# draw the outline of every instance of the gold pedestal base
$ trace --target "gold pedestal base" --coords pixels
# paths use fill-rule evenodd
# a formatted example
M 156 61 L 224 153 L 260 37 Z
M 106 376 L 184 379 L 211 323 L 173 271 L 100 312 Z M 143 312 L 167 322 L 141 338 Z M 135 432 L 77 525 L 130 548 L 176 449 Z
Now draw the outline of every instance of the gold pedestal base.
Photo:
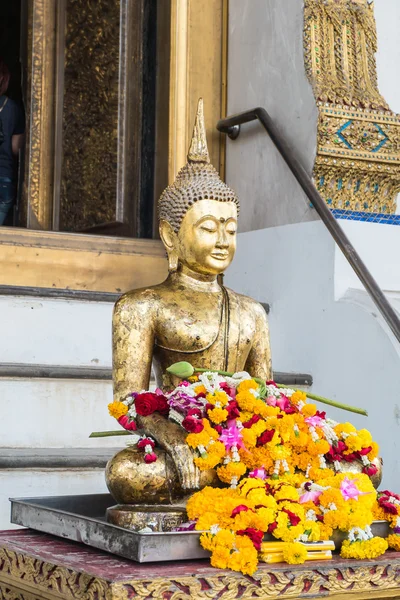
M 124 528 L 137 532 L 169 532 L 187 521 L 187 515 L 184 507 L 159 505 L 143 506 L 145 505 L 117 505 L 107 509 L 106 517 L 108 522 L 118 526 Z

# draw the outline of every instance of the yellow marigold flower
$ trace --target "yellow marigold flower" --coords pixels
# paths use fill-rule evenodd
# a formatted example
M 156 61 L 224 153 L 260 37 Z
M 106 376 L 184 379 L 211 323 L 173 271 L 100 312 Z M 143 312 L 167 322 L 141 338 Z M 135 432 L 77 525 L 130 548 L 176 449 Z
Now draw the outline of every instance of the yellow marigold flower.
M 306 520 L 304 524 L 304 529 L 308 534 L 308 538 L 310 542 L 317 542 L 321 540 L 321 534 L 320 525 L 318 522 Z
M 324 523 L 319 523 L 320 531 L 320 539 L 323 540 L 328 540 L 332 537 L 333 533 L 333 529 L 329 526 Z
M 268 404 L 263 403 L 262 409 L 261 407 L 260 410 L 259 414 L 264 418 L 276 417 L 280 412 L 280 411 L 279 407 L 275 407 L 267 405 Z M 268 421 L 268 425 L 271 425 L 270 421 Z
M 213 567 L 221 569 L 225 569 L 228 567 L 228 563 L 230 558 L 230 550 L 224 547 L 217 546 L 214 549 L 211 556 L 210 562 Z
M 247 391 L 251 389 L 257 390 L 259 386 L 256 381 L 252 379 L 248 379 L 241 382 L 237 388 L 238 392 L 243 392 Z
M 285 561 L 289 564 L 302 564 L 306 561 L 307 557 L 307 551 L 304 545 L 295 541 L 294 543 L 288 543 L 283 546 L 283 557 Z
M 118 419 L 123 416 L 127 414 L 128 410 L 128 407 L 123 403 L 119 401 L 115 401 L 107 405 L 108 406 L 109 414 L 116 419 Z
M 203 532 L 200 536 L 200 543 L 201 545 L 205 550 L 212 551 L 215 545 L 215 541 L 214 543 L 215 537 L 209 532 Z
M 258 554 L 251 541 L 247 536 L 237 536 L 236 543 L 237 551 L 232 553 L 229 558 L 228 567 L 232 570 L 241 572 L 246 575 L 253 575 L 257 569 L 258 563 Z
M 267 531 L 270 524 L 274 522 L 276 517 L 276 510 L 275 510 L 271 508 L 261 508 L 257 510 L 257 511 L 261 524 L 260 530 L 265 531 Z
M 290 399 L 292 404 L 298 405 L 300 402 L 304 402 L 304 404 L 307 400 L 307 396 L 305 393 L 298 390 L 292 394 L 292 395 Z
M 270 449 L 270 453 L 273 460 L 284 460 L 290 457 L 291 451 L 292 450 L 288 447 L 283 445 L 275 445 L 277 446 L 272 446 Z M 273 442 L 270 442 L 266 445 L 269 446 Z
M 363 446 L 362 443 L 361 439 L 356 435 L 351 435 L 346 438 L 346 444 L 348 448 L 349 449 L 343 453 L 345 454 L 349 454 L 353 452 L 357 452 L 361 450 Z
M 215 405 L 216 403 L 220 403 L 221 407 L 226 406 L 230 400 L 228 395 L 223 391 L 217 391 L 213 393 L 215 394 L 207 394 L 206 399 L 208 403 Z
M 250 490 L 259 488 L 261 489 L 265 489 L 265 485 L 263 481 L 257 478 L 246 478 L 242 479 L 237 489 L 238 493 L 242 496 L 247 497 Z
M 372 559 L 384 554 L 388 547 L 388 542 L 384 539 L 379 537 L 375 537 L 369 540 L 350 542 L 349 540 L 345 540 L 342 545 L 340 556 L 343 558 L 366 559 L 364 558 Z
M 256 446 L 257 438 L 257 434 L 253 431 L 250 429 L 246 429 L 244 428 L 241 433 L 242 433 L 243 442 L 247 449 L 248 448 Z
M 340 437 L 343 433 L 347 433 L 348 434 L 352 433 L 356 433 L 356 428 L 351 424 L 347 422 L 343 424 L 337 424 L 334 428 L 335 433 Z
M 210 444 L 207 448 L 207 453 L 211 455 L 216 455 L 222 458 L 226 455 L 226 451 L 225 446 L 222 442 L 217 441 L 212 444 Z
M 299 498 L 299 494 L 297 490 L 293 487 L 290 485 L 283 484 L 285 485 L 281 485 L 279 489 L 275 492 L 274 496 L 275 500 L 293 500 L 297 502 L 298 502 Z
M 211 439 L 210 432 L 205 428 L 199 433 L 193 433 L 189 434 L 186 438 L 186 443 L 192 448 L 196 448 L 201 445 L 206 447 L 209 443 Z M 203 424 L 205 420 L 207 419 L 203 419 Z
M 199 380 L 197 375 L 193 375 L 189 377 L 188 378 L 187 380 L 191 383 L 194 383 L 198 381 Z M 199 393 L 201 392 L 196 392 Z
M 215 537 L 215 541 L 217 545 L 226 547 L 227 548 L 232 549 L 235 545 L 235 541 L 236 537 L 235 534 L 228 530 L 224 529 L 220 529 L 217 533 Z
M 254 412 L 254 409 L 256 405 L 256 401 L 257 401 L 254 395 L 248 391 L 244 391 L 239 393 L 236 395 L 236 400 L 238 404 L 240 409 L 244 411 Z
M 195 457 L 194 460 L 195 465 L 201 470 L 206 470 L 214 468 L 220 463 L 221 459 L 221 457 L 215 454 L 208 454 L 206 458 L 200 457 Z
M 261 420 L 251 426 L 250 431 L 254 432 L 258 438 L 265 430 L 266 430 L 268 425 L 267 424 L 265 420 Z
M 208 411 L 208 415 L 212 422 L 213 421 L 215 424 L 219 424 L 227 420 L 228 414 L 229 414 L 227 410 L 222 408 L 215 408 Z
M 379 447 L 377 443 L 375 442 L 373 442 L 370 444 L 372 448 L 369 454 L 368 455 L 368 459 L 371 461 L 375 460 L 375 458 L 377 458 L 379 454 Z
M 239 478 L 245 473 L 247 469 L 245 465 L 241 462 L 231 462 L 226 465 L 222 466 L 217 469 L 217 474 L 220 480 L 226 483 L 231 483 L 232 478 L 236 477 Z
M 306 404 L 301 410 L 302 414 L 307 417 L 311 417 L 316 415 L 317 409 L 316 405 L 314 404 L 308 403 L 310 404 Z
M 197 394 L 206 394 L 206 389 L 204 385 L 202 383 L 194 388 L 194 392 Z
M 390 534 L 386 539 L 387 542 L 389 547 L 390 548 L 398 552 L 400 551 L 400 536 L 395 534 Z

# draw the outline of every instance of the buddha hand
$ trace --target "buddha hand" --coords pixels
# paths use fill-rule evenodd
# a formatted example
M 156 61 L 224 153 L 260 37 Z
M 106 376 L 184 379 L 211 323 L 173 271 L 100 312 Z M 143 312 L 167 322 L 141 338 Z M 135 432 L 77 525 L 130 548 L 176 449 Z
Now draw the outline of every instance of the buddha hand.
M 200 471 L 194 463 L 194 453 L 186 443 L 187 432 L 175 423 L 169 421 L 160 414 L 155 413 L 145 417 L 138 417 L 138 424 L 140 428 L 144 430 L 146 434 L 154 438 L 160 446 L 166 450 L 171 457 L 176 468 L 182 488 L 187 491 L 200 489 Z

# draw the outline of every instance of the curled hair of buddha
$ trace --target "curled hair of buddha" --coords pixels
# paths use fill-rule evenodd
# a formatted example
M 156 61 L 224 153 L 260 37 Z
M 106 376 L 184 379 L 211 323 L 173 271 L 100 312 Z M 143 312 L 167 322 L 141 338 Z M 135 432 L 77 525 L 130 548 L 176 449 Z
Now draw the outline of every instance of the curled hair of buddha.
M 191 144 L 188 155 L 188 162 L 179 172 L 174 183 L 165 189 L 158 202 L 158 216 L 160 221 L 164 220 L 170 223 L 174 231 L 178 232 L 182 221 L 186 213 L 195 202 L 202 200 L 215 200 L 221 202 L 235 202 L 239 213 L 240 204 L 236 193 L 221 180 L 217 171 L 211 164 L 208 151 L 206 139 L 202 97 L 198 103 L 196 119 Z

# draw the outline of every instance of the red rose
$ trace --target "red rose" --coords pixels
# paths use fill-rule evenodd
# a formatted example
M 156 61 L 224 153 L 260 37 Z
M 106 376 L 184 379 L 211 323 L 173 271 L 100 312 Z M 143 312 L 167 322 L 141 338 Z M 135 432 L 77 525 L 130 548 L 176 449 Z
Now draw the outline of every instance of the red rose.
M 371 446 L 364 448 L 359 451 L 358 454 L 361 456 L 365 456 L 369 454 L 371 452 L 372 448 Z
M 324 420 L 326 419 L 326 412 L 324 411 L 318 411 L 318 409 L 315 415 L 316 416 L 317 416 Z
M 267 380 L 266 383 L 267 386 L 272 385 L 270 386 L 275 386 L 276 388 L 276 384 L 275 381 L 271 380 Z
M 155 447 L 155 443 L 152 439 L 148 438 L 141 438 L 137 444 L 137 448 L 140 449 L 145 449 L 146 445 L 150 445 L 153 449 Z
M 383 496 L 391 496 L 400 501 L 400 495 L 397 494 L 391 491 L 385 490 L 381 492 L 380 493 L 380 497 Z
M 141 416 L 147 416 L 153 414 L 158 408 L 158 398 L 159 398 L 156 394 L 149 392 L 145 392 L 147 393 L 137 394 L 135 401 L 135 406 L 137 414 Z
M 274 522 L 269 524 L 267 533 L 272 534 L 273 532 L 278 526 L 277 522 L 276 521 Z
M 296 515 L 294 513 L 287 509 L 283 509 L 282 511 L 286 513 L 288 515 L 290 522 L 291 526 L 297 526 L 301 519 Z
M 397 508 L 393 503 L 389 502 L 384 498 L 380 498 L 378 501 L 379 505 L 383 508 L 386 513 L 393 514 L 398 514 Z
M 201 420 L 193 416 L 188 416 L 183 420 L 182 425 L 186 431 L 190 432 L 191 433 L 200 433 L 204 428 L 204 426 Z
M 223 429 L 221 425 L 214 425 L 214 427 L 213 427 L 217 432 L 220 436 L 222 433 Z
M 192 408 L 194 409 L 191 409 L 187 412 L 186 417 L 195 417 L 202 418 L 202 414 L 201 410 L 197 408 Z
M 362 472 L 370 477 L 376 475 L 376 474 L 378 471 L 377 467 L 375 465 L 371 464 L 367 466 L 365 466 L 362 470 Z
M 317 522 L 322 522 L 323 524 L 324 520 L 324 516 L 322 515 L 316 515 L 316 518 Z
M 157 455 L 154 453 L 148 453 L 150 454 L 145 454 L 144 459 L 145 463 L 149 464 L 156 461 L 157 459 Z
M 243 511 L 248 511 L 249 509 L 247 506 L 243 505 L 239 505 L 234 509 L 233 510 L 231 514 L 231 518 L 233 518 L 238 514 Z
M 257 551 L 261 551 L 261 544 L 263 540 L 264 534 L 262 531 L 257 530 L 253 528 L 246 528 L 246 529 L 236 531 L 237 535 L 246 536 L 248 536 L 251 540 L 253 544 Z
M 257 442 L 257 447 L 262 446 L 266 444 L 271 441 L 274 435 L 275 431 L 276 430 L 266 430 L 262 435 L 258 437 Z
M 225 407 L 228 412 L 228 415 L 227 420 L 231 420 L 236 418 L 240 416 L 240 411 L 239 413 L 238 405 L 236 401 L 230 401 L 226 407 Z
M 253 415 L 250 420 L 246 421 L 248 422 L 243 423 L 243 427 L 245 428 L 249 428 L 254 424 L 258 422 L 261 418 L 260 415 Z
M 169 407 L 167 399 L 164 395 L 157 395 L 157 411 L 161 414 L 166 416 L 169 412 Z

